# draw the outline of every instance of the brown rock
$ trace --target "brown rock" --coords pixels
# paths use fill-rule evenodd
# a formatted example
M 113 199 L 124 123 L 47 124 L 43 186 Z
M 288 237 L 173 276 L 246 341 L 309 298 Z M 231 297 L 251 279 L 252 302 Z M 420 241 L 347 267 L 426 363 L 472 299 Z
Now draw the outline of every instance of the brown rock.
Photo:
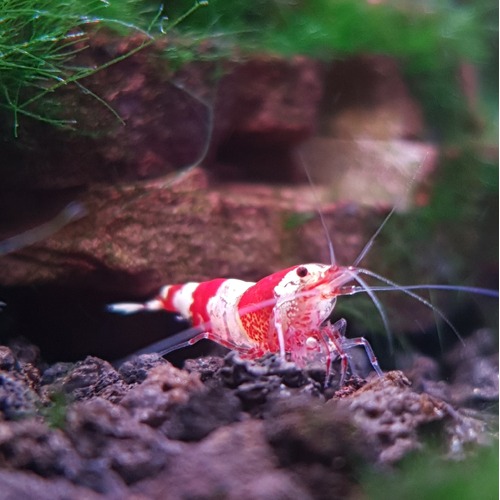
M 87 216 L 63 229 L 50 239 L 4 257 L 5 270 L 0 277 L 0 283 L 9 286 L 49 282 L 131 294 L 152 294 L 163 284 L 210 279 L 224 276 L 255 280 L 305 259 L 316 261 L 321 256 L 328 260 L 328 252 L 324 233 L 318 221 L 311 222 L 311 229 L 301 243 L 291 233 L 288 241 L 284 223 L 296 213 L 314 214 L 315 205 L 309 189 L 279 189 L 263 186 L 252 188 L 237 184 L 228 189 L 208 189 L 202 170 L 192 170 L 178 180 L 163 180 L 117 187 L 94 188 L 80 199 L 88 211 Z M 357 209 L 354 218 L 359 218 L 359 225 L 347 238 L 356 237 L 356 245 L 343 243 L 336 225 L 341 223 L 342 206 L 325 208 L 324 215 L 332 229 L 339 262 L 351 262 L 366 240 L 373 229 L 364 229 L 364 219 L 374 215 L 371 210 Z M 292 240 L 294 247 L 286 249 L 287 242 Z M 309 201 L 300 198 L 309 191 Z M 354 230 L 345 226 L 344 231 Z
M 180 370 L 167 363 L 152 368 L 143 384 L 131 389 L 121 401 L 121 405 L 138 421 L 153 427 L 158 427 L 168 419 L 173 408 L 178 405 L 187 403 L 192 392 L 200 392 L 203 387 L 197 374 Z
M 101 464 L 103 477 L 113 472 L 117 473 L 125 483 L 130 484 L 157 474 L 166 467 L 170 460 L 180 452 L 180 447 L 170 442 L 148 426 L 141 424 L 124 409 L 99 398 L 93 400 L 73 405 L 68 412 L 65 431 L 79 455 L 83 458 L 91 461 L 98 459 Z
M 346 140 L 332 137 L 313 137 L 300 148 L 306 164 L 311 166 L 311 176 L 316 185 L 327 186 L 328 199 L 338 201 L 349 201 L 365 205 L 386 204 L 391 207 L 395 206 L 403 211 L 417 204 L 424 204 L 430 197 L 430 177 L 436 170 L 438 159 L 438 150 L 434 144 L 396 139 L 386 140 L 379 140 L 355 138 Z
M 262 421 L 248 421 L 230 425 L 215 431 L 201 443 L 187 447 L 171 467 L 168 475 L 160 476 L 154 480 L 144 481 L 135 485 L 133 489 L 152 498 L 164 498 L 166 490 L 172 498 L 221 498 L 249 500 L 257 498 L 268 500 L 279 498 L 286 498 L 291 500 L 312 498 L 305 489 L 284 472 L 276 468 L 276 461 L 271 449 L 264 439 Z
M 440 422 L 443 427 L 445 419 L 452 414 L 451 408 L 445 403 L 427 394 L 418 394 L 412 391 L 408 379 L 400 372 L 389 372 L 383 377 L 374 379 L 347 398 L 343 398 L 337 402 L 333 400 L 327 402 L 326 406 L 338 406 L 348 412 L 351 420 L 358 430 L 364 434 L 372 451 L 378 455 L 378 461 L 382 463 L 394 463 L 411 451 L 418 449 L 422 446 L 418 432 L 426 425 L 433 422 Z
M 204 160 L 210 148 L 209 163 L 218 159 L 220 146 L 222 162 L 233 164 L 232 150 L 244 139 L 246 153 L 239 155 L 243 162 L 233 173 L 238 179 L 243 176 L 255 178 L 254 163 L 248 164 L 248 152 L 261 150 L 257 157 L 268 157 L 267 164 L 289 161 L 290 152 L 293 147 L 311 134 L 316 125 L 317 105 L 321 96 L 320 70 L 316 63 L 303 57 L 296 57 L 289 60 L 264 56 L 244 62 L 194 62 L 175 72 L 162 54 L 166 41 L 160 41 L 85 79 L 85 86 L 105 102 L 107 106 L 79 88 L 69 86 L 57 91 L 64 119 L 77 120 L 76 130 L 61 129 L 28 119 L 22 119 L 18 144 L 5 152 L 4 173 L 2 189 L 60 189 L 80 186 L 95 182 L 112 183 L 153 178 Z M 101 32 L 89 35 L 88 48 L 76 56 L 75 64 L 94 67 L 126 54 L 146 41 L 139 35 L 124 39 Z M 241 168 L 251 169 L 242 175 Z M 261 174 L 270 172 L 263 167 Z
M 111 495 L 102 495 L 83 487 L 75 485 L 66 479 L 54 479 L 48 480 L 30 472 L 24 472 L 9 470 L 0 470 L 0 484 L 1 496 L 5 499 L 28 500 L 32 499 L 43 500 L 63 500 L 70 499 L 87 500 L 122 499 L 127 497 Z
M 380 55 L 364 55 L 332 63 L 325 90 L 325 117 L 324 134 L 340 139 L 374 139 L 379 140 L 420 138 L 424 132 L 424 127 L 422 110 L 407 88 L 396 61 L 391 57 Z
M 94 187 L 79 199 L 89 212 L 85 217 L 68 225 L 48 239 L 4 257 L 0 285 L 24 288 L 34 295 L 21 300 L 25 318 L 40 317 L 33 322 L 45 329 L 30 328 L 30 334 L 39 331 L 44 350 L 56 356 L 58 348 L 64 352 L 65 359 L 74 359 L 89 353 L 116 359 L 162 337 L 176 325 L 143 327 L 137 325 L 127 334 L 124 330 L 142 317 L 109 319 L 104 311 L 106 303 L 127 300 L 142 300 L 154 294 L 165 284 L 228 277 L 253 281 L 300 262 L 330 262 L 327 238 L 315 211 L 317 205 L 309 186 L 284 187 L 236 184 L 210 188 L 203 169 L 192 169 L 178 177 L 112 187 Z M 334 245 L 337 263 L 347 265 L 353 263 L 363 247 L 375 232 L 389 207 L 370 207 L 348 202 L 324 205 L 322 212 Z M 88 324 L 89 318 L 102 318 L 102 324 Z M 106 325 L 116 319 L 117 325 L 114 329 Z M 362 264 L 370 268 L 369 256 Z M 321 197 L 325 188 L 317 188 Z M 6 295 L 6 302 L 15 303 Z
M 226 181 L 230 179 L 261 180 L 289 182 L 303 176 L 303 172 L 296 172 L 296 160 L 293 155 L 294 148 L 314 133 L 317 125 L 318 106 L 322 93 L 321 71 L 318 64 L 304 57 L 297 56 L 287 60 L 269 56 L 251 60 L 239 66 L 221 82 L 219 106 L 216 110 L 216 130 L 215 143 L 209 156 L 209 160 L 214 160 L 219 177 Z

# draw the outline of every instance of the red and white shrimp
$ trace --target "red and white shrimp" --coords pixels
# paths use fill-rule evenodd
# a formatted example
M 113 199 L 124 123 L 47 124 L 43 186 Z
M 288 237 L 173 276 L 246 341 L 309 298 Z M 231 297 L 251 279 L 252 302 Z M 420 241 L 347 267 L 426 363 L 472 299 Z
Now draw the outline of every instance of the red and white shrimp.
M 401 286 L 367 269 L 357 267 L 392 214 L 393 210 L 371 238 L 352 266 L 337 266 L 331 241 L 328 237 L 331 265 L 315 263 L 297 265 L 272 274 L 255 283 L 234 279 L 216 279 L 200 283 L 194 282 L 164 286 L 156 297 L 144 303 L 118 303 L 107 306 L 109 311 L 124 314 L 146 311 L 164 310 L 179 314 L 193 325 L 192 329 L 159 342 L 138 352 L 158 352 L 163 355 L 206 338 L 238 352 L 243 358 L 256 359 L 268 353 L 278 353 L 283 358 L 287 356 L 299 366 L 304 368 L 310 361 L 320 361 L 326 363 L 326 385 L 329 381 L 332 360 L 341 359 L 340 386 L 344 384 L 351 362 L 347 351 L 356 346 L 363 347 L 374 370 L 380 377 L 383 373 L 368 341 L 362 337 L 350 339 L 346 337 L 346 322 L 343 318 L 332 325 L 329 321 L 338 296 L 351 295 L 362 292 L 367 293 L 378 310 L 389 335 L 390 329 L 383 308 L 375 295 L 375 291 L 398 290 L 412 297 L 430 308 L 461 338 L 455 328 L 441 311 L 426 300 L 412 291 L 418 288 L 460 290 L 497 297 L 497 292 L 478 288 L 437 285 Z M 366 275 L 380 281 L 383 285 L 369 286 L 360 275 Z M 326 225 L 320 212 L 321 221 L 327 235 Z
M 383 375 L 369 342 L 362 337 L 351 339 L 345 338 L 346 322 L 343 318 L 332 325 L 328 320 L 335 306 L 337 296 L 352 293 L 357 287 L 345 286 L 354 280 L 359 281 L 357 268 L 312 263 L 294 266 L 268 276 L 255 283 L 232 279 L 216 279 L 200 283 L 193 282 L 180 285 L 166 285 L 155 298 L 143 304 L 127 303 L 109 305 L 108 309 L 114 312 L 129 313 L 145 310 L 164 310 L 177 313 L 203 331 L 186 341 L 161 350 L 163 354 L 187 345 L 191 345 L 202 339 L 209 339 L 231 349 L 237 350 L 244 358 L 255 359 L 267 353 L 278 353 L 283 357 L 287 356 L 299 366 L 304 367 L 309 361 L 318 360 L 326 362 L 327 380 L 332 360 L 339 356 L 341 360 L 341 385 L 344 382 L 350 360 L 346 351 L 355 346 L 363 346 L 374 369 L 378 375 Z

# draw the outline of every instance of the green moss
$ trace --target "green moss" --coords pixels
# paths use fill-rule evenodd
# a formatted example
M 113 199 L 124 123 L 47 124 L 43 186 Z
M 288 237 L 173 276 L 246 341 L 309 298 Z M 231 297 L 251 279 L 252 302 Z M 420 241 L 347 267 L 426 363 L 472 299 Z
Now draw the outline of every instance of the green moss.
M 365 52 L 382 53 L 411 58 L 411 67 L 420 71 L 441 67 L 443 55 L 449 58 L 462 57 L 472 59 L 483 57 L 485 53 L 484 39 L 480 22 L 482 13 L 491 3 L 485 0 L 480 7 L 458 6 L 453 2 L 431 1 L 420 3 L 383 2 L 374 4 L 361 0 L 310 0 L 306 1 L 240 0 L 228 3 L 223 0 L 210 0 L 206 8 L 195 13 L 180 28 L 180 32 L 215 37 L 224 36 L 241 46 L 253 49 L 273 50 L 281 54 L 308 54 L 314 56 L 327 56 Z M 190 0 L 179 0 L 166 6 L 167 15 L 179 16 L 186 8 Z
M 51 98 L 58 88 L 75 83 L 80 90 L 100 99 L 82 84 L 83 79 L 131 55 L 152 42 L 156 34 L 162 34 L 165 26 L 161 8 L 149 6 L 137 0 L 104 1 L 100 0 L 0 0 L 0 107 L 11 112 L 14 128 L 17 132 L 19 116 L 24 115 L 56 125 L 71 125 L 71 121 L 58 120 L 57 101 Z M 120 34 L 133 32 L 145 35 L 143 44 L 116 58 L 111 58 L 99 67 L 82 67 L 75 65 L 73 60 L 76 53 L 86 49 L 87 31 L 101 28 L 110 29 Z M 197 8 L 198 3 L 185 11 L 184 16 Z M 178 21 L 185 17 L 180 15 Z M 175 27 L 175 21 L 170 24 Z
M 365 498 L 372 500 L 391 498 L 438 500 L 454 500 L 497 499 L 499 494 L 498 457 L 498 443 L 492 446 L 480 450 L 472 456 L 462 461 L 445 461 L 437 453 L 432 451 L 413 455 L 404 460 L 399 470 L 391 474 L 369 473 L 365 476 L 364 483 Z
M 70 401 L 67 395 L 62 392 L 57 392 L 51 395 L 51 402 L 46 406 L 40 409 L 40 413 L 45 419 L 50 428 L 57 429 L 62 429 L 66 422 L 66 417 Z

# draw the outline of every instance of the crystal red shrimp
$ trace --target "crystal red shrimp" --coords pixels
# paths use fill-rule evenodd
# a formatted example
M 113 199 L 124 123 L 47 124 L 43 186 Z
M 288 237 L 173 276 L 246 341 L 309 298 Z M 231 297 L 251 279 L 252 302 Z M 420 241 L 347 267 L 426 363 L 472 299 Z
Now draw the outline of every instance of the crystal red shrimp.
M 357 266 L 368 252 L 376 238 L 393 213 L 393 209 L 370 239 L 352 266 L 345 267 L 336 265 L 332 242 L 328 237 L 331 265 L 312 263 L 293 266 L 270 275 L 255 283 L 234 279 L 216 279 L 200 283 L 194 282 L 164 286 L 156 297 L 142 304 L 134 303 L 121 303 L 108 305 L 108 311 L 126 314 L 144 311 L 164 310 L 177 313 L 192 323 L 193 329 L 166 339 L 146 348 L 138 353 L 156 351 L 164 355 L 172 351 L 194 344 L 203 339 L 209 339 L 238 352 L 244 358 L 255 359 L 269 353 L 278 353 L 282 357 L 289 356 L 300 368 L 312 361 L 326 362 L 326 385 L 329 381 L 332 360 L 341 359 L 340 386 L 344 384 L 349 366 L 354 371 L 347 351 L 358 346 L 363 347 L 374 370 L 381 377 L 383 373 L 368 341 L 362 337 L 350 339 L 346 337 L 346 322 L 343 318 L 332 325 L 329 320 L 339 296 L 367 293 L 379 312 L 386 330 L 390 334 L 390 329 L 382 306 L 375 295 L 377 291 L 397 290 L 404 293 L 432 309 L 453 331 L 461 341 L 460 334 L 442 312 L 426 300 L 412 291 L 419 289 L 438 289 L 464 291 L 495 297 L 499 297 L 496 291 L 472 287 L 437 285 L 424 285 L 402 286 L 371 271 Z M 370 276 L 384 285 L 369 286 L 360 275 Z M 326 235 L 328 234 L 321 212 L 318 212 Z
M 190 283 L 164 286 L 156 297 L 144 304 L 126 303 L 109 305 L 109 310 L 126 314 L 143 310 L 164 310 L 177 313 L 203 331 L 184 341 L 163 350 L 163 353 L 195 343 L 202 339 L 208 339 L 239 352 L 244 358 L 255 359 L 267 353 L 278 353 L 283 357 L 287 356 L 299 366 L 303 367 L 312 360 L 326 362 L 327 382 L 332 360 L 339 357 L 341 361 L 341 386 L 344 382 L 349 364 L 349 358 L 346 351 L 355 346 L 363 346 L 371 363 L 378 376 L 383 374 L 369 342 L 362 337 L 350 339 L 345 337 L 346 321 L 342 319 L 332 325 L 328 320 L 335 306 L 337 296 L 352 293 L 356 287 L 345 286 L 354 280 L 360 283 L 357 268 L 320 264 L 306 264 L 291 267 L 268 276 L 255 283 L 232 279 L 219 279 L 198 283 Z

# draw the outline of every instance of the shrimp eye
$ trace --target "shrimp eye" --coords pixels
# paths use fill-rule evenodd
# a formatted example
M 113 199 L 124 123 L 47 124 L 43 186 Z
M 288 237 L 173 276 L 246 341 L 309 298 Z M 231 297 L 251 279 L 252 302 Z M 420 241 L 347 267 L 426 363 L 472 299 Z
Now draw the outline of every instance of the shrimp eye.
M 308 273 L 307 267 L 301 266 L 296 269 L 296 271 L 297 275 L 302 278 L 306 276 Z

